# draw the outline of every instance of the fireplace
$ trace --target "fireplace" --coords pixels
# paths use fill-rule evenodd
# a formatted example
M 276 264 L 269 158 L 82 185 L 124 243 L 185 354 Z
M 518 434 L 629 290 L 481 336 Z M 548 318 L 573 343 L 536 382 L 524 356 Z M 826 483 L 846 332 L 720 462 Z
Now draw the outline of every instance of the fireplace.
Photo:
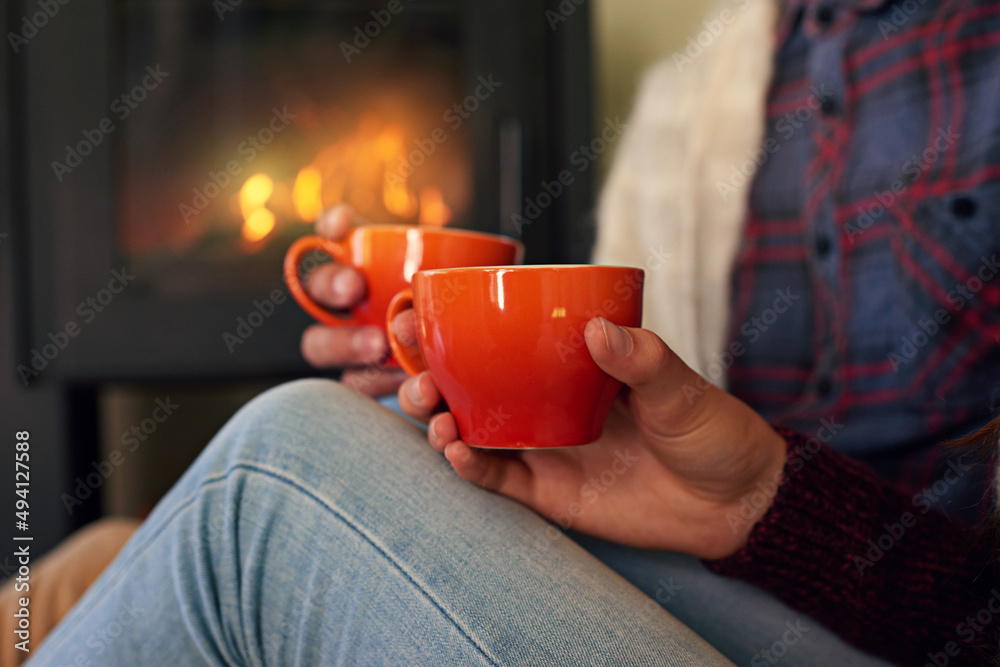
M 274 281 L 273 268 L 292 240 L 308 231 L 322 209 L 344 201 L 372 222 L 470 225 L 472 156 L 467 123 L 505 84 L 493 72 L 471 73 L 468 81 L 463 71 L 461 17 L 458 5 L 406 5 L 396 2 L 373 10 L 321 2 L 308 5 L 179 5 L 175 3 L 130 3 L 122 6 L 126 91 L 111 107 L 121 126 L 117 245 L 125 261 L 159 293 L 192 296 L 251 285 L 265 291 Z
M 46 437 L 38 452 L 60 471 L 50 483 L 55 497 L 96 459 L 97 394 L 107 384 L 210 386 L 214 383 L 288 379 L 311 372 L 299 356 L 298 339 L 309 320 L 289 298 L 281 277 L 281 258 L 293 239 L 310 232 L 320 209 L 347 201 L 371 222 L 443 224 L 522 237 L 529 262 L 585 262 L 591 241 L 592 170 L 581 173 L 529 226 L 514 224 L 529 200 L 568 166 L 571 154 L 592 139 L 589 11 L 585 0 L 189 0 L 92 0 L 62 4 L 31 32 L 38 0 L 6 3 L 4 32 L 30 35 L 1 57 L 7 83 L 5 200 L 17 249 L 10 261 L 12 337 L 0 338 L 16 391 Z M 90 518 L 86 512 L 52 519 L 56 534 Z M 239 335 L 240 345 L 226 345 L 226 333 Z

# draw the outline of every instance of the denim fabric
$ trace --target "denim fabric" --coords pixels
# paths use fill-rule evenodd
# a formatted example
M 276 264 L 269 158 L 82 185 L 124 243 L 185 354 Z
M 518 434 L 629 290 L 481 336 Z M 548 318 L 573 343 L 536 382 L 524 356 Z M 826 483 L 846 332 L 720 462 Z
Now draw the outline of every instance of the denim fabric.
M 693 558 L 631 549 L 579 536 L 594 555 L 523 506 L 461 480 L 427 443 L 422 430 L 384 407 L 331 381 L 305 380 L 274 389 L 252 401 L 233 418 L 162 501 L 108 569 L 32 657 L 31 665 L 721 665 L 730 663 L 695 632 L 707 638 L 739 664 L 838 665 L 881 664 L 846 647 L 818 625 L 749 586 L 710 574 Z

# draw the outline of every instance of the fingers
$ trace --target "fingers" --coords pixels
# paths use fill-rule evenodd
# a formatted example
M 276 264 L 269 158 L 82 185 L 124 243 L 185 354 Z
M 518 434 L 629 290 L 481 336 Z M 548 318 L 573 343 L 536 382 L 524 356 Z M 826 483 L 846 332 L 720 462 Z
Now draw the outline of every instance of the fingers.
M 414 311 L 410 308 L 401 312 L 393 318 L 392 324 L 395 335 L 401 344 L 408 346 L 417 346 L 416 329 L 416 319 Z
M 443 453 L 460 477 L 481 487 L 504 495 L 531 506 L 531 472 L 519 457 L 504 456 L 489 450 L 471 448 L 460 439 L 458 428 L 453 416 L 449 413 L 441 413 L 433 417 L 428 426 L 428 439 L 434 449 Z
M 336 309 L 344 309 L 352 307 L 364 298 L 366 287 L 364 277 L 353 268 L 334 264 L 324 264 L 310 273 L 306 280 L 306 290 L 313 299 L 325 307 Z M 352 208 L 344 204 L 339 204 L 322 213 L 315 225 L 315 230 L 318 235 L 336 239 L 343 238 L 357 220 Z
M 386 396 L 396 392 L 407 376 L 402 370 L 395 370 L 381 369 L 374 367 L 362 369 L 350 369 L 344 372 L 341 377 L 341 383 L 361 393 L 374 397 Z
M 325 307 L 336 309 L 346 309 L 355 305 L 363 299 L 366 291 L 366 284 L 363 276 L 355 269 L 351 267 L 332 263 L 328 263 L 320 266 L 308 274 L 306 281 L 306 290 L 313 299 Z
M 355 213 L 351 207 L 345 204 L 341 203 L 323 212 L 315 224 L 314 229 L 317 235 L 335 239 L 341 239 L 346 235 L 351 226 L 359 222 Z
M 385 334 L 379 328 L 374 326 L 334 328 L 316 324 L 306 328 L 301 340 L 301 351 L 304 358 L 312 365 L 319 368 L 353 366 L 359 366 L 378 363 L 387 353 L 387 344 Z
M 430 421 L 428 425 L 428 440 L 434 449 L 439 452 L 444 452 L 446 445 L 458 440 L 460 436 L 453 415 L 447 411 L 434 416 Z
M 420 421 L 428 422 L 437 407 L 442 402 L 442 398 L 434 382 L 429 373 L 423 372 L 416 376 L 409 378 L 402 383 L 398 396 L 401 409 L 407 414 Z M 448 441 L 458 437 L 456 432 Z
M 519 456 L 507 456 L 488 450 L 471 448 L 461 440 L 457 425 L 452 414 L 446 412 L 435 415 L 428 424 L 428 439 L 432 447 L 438 452 L 442 452 L 460 477 L 483 488 L 511 498 L 533 508 L 532 473 Z
M 483 488 L 511 498 L 528 506 L 533 506 L 532 489 L 532 476 L 530 470 L 519 457 L 506 457 L 490 451 L 472 448 L 460 440 L 456 440 L 444 445 L 443 453 L 460 477 Z
M 405 381 L 401 387 L 398 396 L 401 409 L 410 416 L 420 421 L 427 422 L 441 403 L 443 399 L 437 387 L 429 373 L 425 371 Z M 407 309 L 396 316 L 392 322 L 393 332 L 400 343 L 409 346 L 416 345 L 416 323 L 413 309 Z M 458 438 L 457 432 L 448 439 Z

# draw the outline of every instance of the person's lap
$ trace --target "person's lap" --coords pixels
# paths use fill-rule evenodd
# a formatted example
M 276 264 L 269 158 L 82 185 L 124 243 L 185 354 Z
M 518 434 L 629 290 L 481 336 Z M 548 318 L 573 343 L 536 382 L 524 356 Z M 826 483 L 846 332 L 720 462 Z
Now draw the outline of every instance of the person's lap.
M 655 598 L 741 665 L 750 663 L 756 653 L 795 637 L 783 646 L 787 664 L 864 664 L 864 658 L 797 613 L 751 587 L 712 575 L 692 558 L 631 549 L 577 536 L 593 555 L 526 508 L 462 481 L 425 441 L 423 431 L 394 413 L 332 382 L 312 380 L 288 384 L 253 400 L 226 426 L 160 504 L 114 562 L 36 653 L 37 664 L 219 664 L 726 664 L 716 650 L 651 599 Z

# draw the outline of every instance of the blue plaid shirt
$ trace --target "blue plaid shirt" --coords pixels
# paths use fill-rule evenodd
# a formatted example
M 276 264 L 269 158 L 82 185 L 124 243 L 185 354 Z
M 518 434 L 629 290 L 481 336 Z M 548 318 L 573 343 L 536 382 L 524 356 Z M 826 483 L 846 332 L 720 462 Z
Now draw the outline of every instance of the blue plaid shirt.
M 774 423 L 814 436 L 875 467 L 879 473 L 957 515 L 970 516 L 983 497 L 985 466 L 968 469 L 946 462 L 956 454 L 941 447 L 944 440 L 966 434 L 987 422 L 1000 400 L 1000 2 L 985 0 L 897 0 L 788 0 L 779 26 L 775 70 L 767 102 L 766 156 L 755 173 L 748 220 L 733 277 L 731 338 L 746 347 L 729 370 L 730 389 Z

